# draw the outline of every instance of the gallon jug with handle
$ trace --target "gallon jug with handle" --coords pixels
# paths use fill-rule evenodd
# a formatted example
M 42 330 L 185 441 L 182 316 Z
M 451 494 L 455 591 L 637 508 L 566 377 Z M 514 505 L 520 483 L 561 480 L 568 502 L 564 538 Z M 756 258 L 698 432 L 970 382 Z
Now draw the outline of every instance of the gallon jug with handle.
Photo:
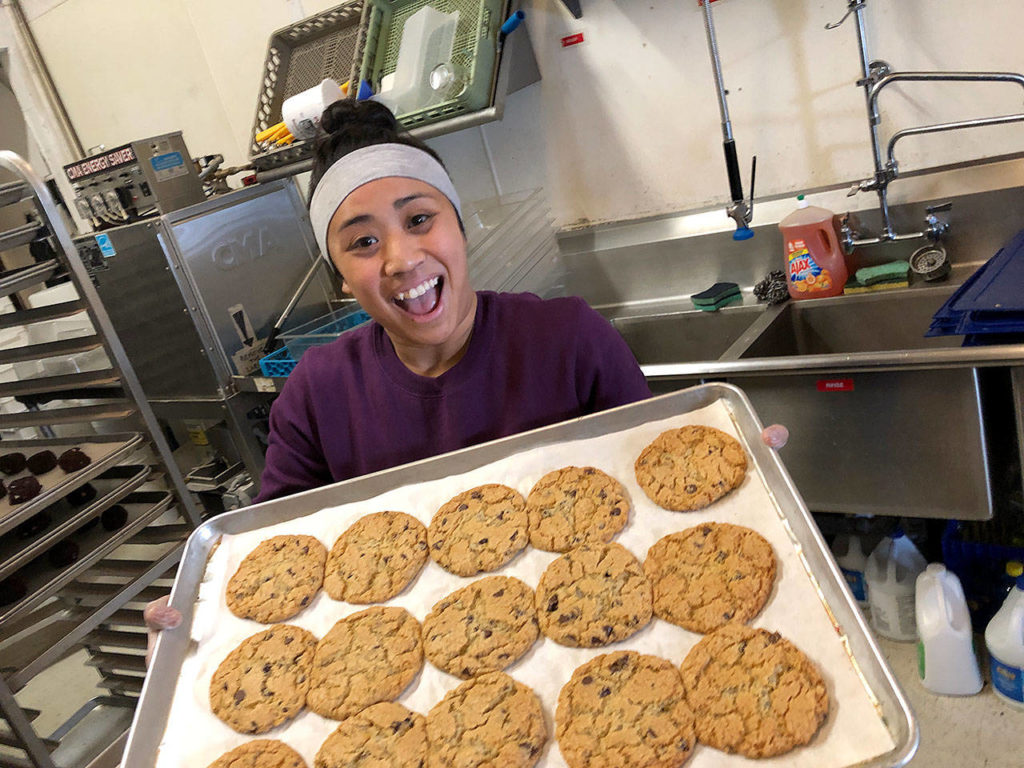
M 972 627 L 964 593 L 958 577 L 939 563 L 931 563 L 916 579 L 916 623 L 919 637 L 918 648 L 919 676 L 925 688 L 942 695 L 974 695 L 982 689 L 982 679 L 973 646 Z
M 1017 577 L 1016 585 L 1009 593 L 1000 609 L 990 621 L 985 631 L 985 640 L 990 658 L 990 672 L 994 690 L 1002 700 L 1016 707 L 1024 709 L 1024 574 Z
M 848 274 L 844 255 L 840 246 L 832 211 L 811 205 L 800 194 L 797 210 L 785 217 L 779 224 L 783 239 L 787 282 L 790 295 L 793 299 L 821 298 L 835 296 L 843 293 Z
M 891 535 L 884 538 L 874 549 L 868 559 L 865 573 L 871 625 L 877 633 L 892 640 L 911 642 L 917 640 L 917 631 L 915 613 L 915 594 L 917 577 L 926 567 L 927 561 L 901 529 L 897 528 Z

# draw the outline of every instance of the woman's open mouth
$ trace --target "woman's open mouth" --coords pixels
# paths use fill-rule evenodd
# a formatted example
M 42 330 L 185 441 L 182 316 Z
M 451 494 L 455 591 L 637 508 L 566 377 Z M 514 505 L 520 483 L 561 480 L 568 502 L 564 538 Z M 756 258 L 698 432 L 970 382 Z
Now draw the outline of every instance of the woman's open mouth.
M 426 280 L 407 291 L 396 294 L 392 300 L 396 306 L 412 315 L 421 316 L 427 315 L 434 311 L 439 304 L 444 283 L 442 276 L 436 276 Z

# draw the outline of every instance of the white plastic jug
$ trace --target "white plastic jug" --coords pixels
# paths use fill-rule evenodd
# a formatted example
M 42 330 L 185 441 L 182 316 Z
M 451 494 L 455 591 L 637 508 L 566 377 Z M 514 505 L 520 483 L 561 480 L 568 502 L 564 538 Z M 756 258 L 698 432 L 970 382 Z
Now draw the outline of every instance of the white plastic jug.
M 962 586 L 957 576 L 942 564 L 932 563 L 916 579 L 916 623 L 919 636 L 918 650 L 919 676 L 924 686 L 935 693 L 947 695 L 974 695 L 982 689 L 982 679 L 974 651 L 971 621 Z
M 1002 607 L 989 622 L 985 632 L 985 639 L 990 657 L 990 672 L 994 690 L 1005 701 L 1016 707 L 1024 709 L 1024 574 L 1017 577 L 1016 585 L 1008 595 Z
M 854 597 L 862 609 L 867 609 L 865 574 L 867 559 L 860 536 L 855 533 L 838 535 L 833 543 L 833 553 L 846 581 L 849 586 Z
M 895 641 L 911 642 L 917 639 L 915 612 L 915 586 L 917 577 L 927 566 L 926 560 L 899 527 L 891 536 L 883 538 L 869 556 L 865 573 L 871 624 L 878 634 Z

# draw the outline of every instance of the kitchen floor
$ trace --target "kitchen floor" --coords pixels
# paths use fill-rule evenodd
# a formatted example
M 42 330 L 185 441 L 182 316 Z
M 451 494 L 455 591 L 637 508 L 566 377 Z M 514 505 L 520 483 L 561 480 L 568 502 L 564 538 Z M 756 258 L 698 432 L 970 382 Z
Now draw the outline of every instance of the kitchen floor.
M 18 692 L 16 699 L 23 708 L 40 710 L 41 714 L 32 724 L 40 736 L 47 737 L 68 720 L 83 705 L 93 697 L 106 694 L 96 686 L 102 678 L 94 667 L 85 665 L 89 657 L 85 650 L 81 649 L 34 677 L 25 688 Z
M 909 765 L 913 768 L 981 768 L 992 765 L 1004 768 L 1018 764 L 1024 751 L 1024 712 L 1006 704 L 994 692 L 987 676 L 987 659 L 982 654 L 984 686 L 979 695 L 964 697 L 939 696 L 921 686 L 917 671 L 917 643 L 901 643 L 879 638 L 880 649 L 901 685 L 918 720 L 920 731 L 920 747 Z M 976 648 L 985 646 L 980 637 L 976 637 Z

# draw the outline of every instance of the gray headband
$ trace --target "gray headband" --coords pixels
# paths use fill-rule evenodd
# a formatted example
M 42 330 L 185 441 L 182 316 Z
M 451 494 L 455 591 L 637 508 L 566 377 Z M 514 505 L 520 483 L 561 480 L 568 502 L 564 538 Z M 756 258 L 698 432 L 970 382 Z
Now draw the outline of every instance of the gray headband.
M 327 234 L 330 221 L 341 204 L 353 191 L 369 182 L 386 177 L 401 177 L 415 179 L 431 185 L 447 197 L 454 207 L 457 215 L 461 218 L 460 201 L 450 178 L 441 164 L 423 150 L 405 144 L 388 143 L 368 146 L 349 153 L 330 166 L 318 182 L 310 203 L 310 218 L 314 234 L 322 255 L 328 262 Z

